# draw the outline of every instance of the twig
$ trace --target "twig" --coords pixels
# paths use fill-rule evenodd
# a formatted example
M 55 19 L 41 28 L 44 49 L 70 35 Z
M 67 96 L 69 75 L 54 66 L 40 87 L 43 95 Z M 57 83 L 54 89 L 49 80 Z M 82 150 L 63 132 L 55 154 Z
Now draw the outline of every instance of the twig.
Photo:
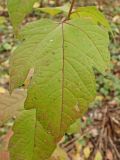
M 105 119 L 107 119 L 108 107 L 107 105 L 104 112 L 104 118 L 103 119 L 102 126 L 99 139 L 98 140 L 98 148 L 101 149 L 101 143 L 105 129 L 105 125 L 107 120 Z
M 75 2 L 75 0 L 72 0 L 71 4 L 68 15 L 67 19 L 70 19 L 70 16 Z
M 8 17 L 9 16 L 7 11 L 1 11 L 0 14 L 0 16 L 3 16 Z
M 114 149 L 114 151 L 115 151 L 118 158 L 120 159 L 120 155 L 116 147 L 111 138 L 110 136 L 109 139 L 109 140 Z
M 90 159 L 91 160 L 93 160 L 95 156 L 96 151 L 99 150 L 101 151 L 102 146 L 102 142 L 105 130 L 105 127 L 107 119 L 108 108 L 106 105 L 104 112 L 104 116 L 102 117 L 104 117 L 102 122 L 100 134 L 99 133 L 98 139 L 95 145 L 94 146 L 95 149 L 91 152 Z

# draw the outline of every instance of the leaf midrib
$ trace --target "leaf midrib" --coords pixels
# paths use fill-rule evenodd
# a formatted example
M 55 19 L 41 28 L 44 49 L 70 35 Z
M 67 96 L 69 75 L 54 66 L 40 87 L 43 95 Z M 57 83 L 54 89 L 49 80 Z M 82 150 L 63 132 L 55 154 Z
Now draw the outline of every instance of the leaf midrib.
M 61 115 L 60 119 L 61 117 L 60 124 L 60 128 L 59 137 L 61 135 L 62 125 L 63 113 L 64 109 L 63 105 L 64 101 L 64 24 L 62 21 L 62 29 L 61 27 L 62 31 L 62 95 L 61 108 Z

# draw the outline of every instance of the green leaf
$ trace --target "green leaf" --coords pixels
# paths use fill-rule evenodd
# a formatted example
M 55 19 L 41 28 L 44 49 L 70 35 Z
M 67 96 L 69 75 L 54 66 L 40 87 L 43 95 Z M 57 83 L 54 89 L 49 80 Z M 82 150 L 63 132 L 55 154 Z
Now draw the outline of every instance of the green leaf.
M 64 5 L 59 7 L 49 7 L 41 8 L 37 8 L 34 10 L 39 11 L 52 15 L 53 16 L 54 16 L 63 12 L 63 13 L 67 14 L 69 10 L 70 6 L 70 4 L 68 3 Z
M 40 11 L 51 15 L 54 16 L 62 12 L 61 8 L 60 10 L 59 7 L 51 8 L 53 7 L 47 7 L 45 8 L 40 8 L 36 9 L 36 11 Z
M 36 108 L 36 119 L 40 125 L 38 128 L 42 126 L 44 130 L 44 134 L 49 134 L 50 138 L 53 138 L 55 143 L 57 143 L 68 129 L 70 125 L 86 111 L 90 102 L 92 102 L 95 97 L 96 93 L 96 86 L 93 68 L 97 68 L 100 72 L 104 73 L 109 64 L 110 56 L 108 51 L 109 37 L 107 32 L 104 28 L 99 26 L 88 19 L 79 18 L 59 23 L 46 19 L 34 22 L 26 26 L 22 33 L 21 33 L 24 39 L 20 46 L 15 50 L 11 57 L 10 62 L 10 87 L 11 91 L 16 88 L 22 86 L 31 68 L 34 68 L 34 74 L 28 88 L 28 95 L 25 104 L 25 109 L 29 109 Z M 42 160 L 44 160 L 45 152 L 43 153 L 39 148 L 36 153 L 42 156 Z M 23 135 L 22 146 L 27 145 L 25 140 L 27 138 Z M 45 137 L 41 136 L 37 137 L 37 141 L 43 141 Z M 22 121 L 22 129 L 26 130 L 26 127 Z M 42 148 L 45 144 L 43 143 L 38 147 Z M 25 152 L 20 154 L 24 156 Z M 46 143 L 49 149 L 49 146 L 46 141 Z M 14 140 L 14 145 L 16 144 Z M 20 131 L 15 131 L 19 132 L 20 135 Z M 24 160 L 22 157 L 21 160 Z M 35 142 L 39 144 L 39 142 Z M 30 160 L 26 158 L 26 160 Z
M 23 109 L 24 111 L 24 103 L 26 96 L 26 92 L 22 90 L 18 90 L 14 91 L 14 93 L 12 93 L 11 97 L 8 92 L 1 94 L 0 95 L 0 125 L 1 125 L 6 122 L 6 121 L 14 116 L 18 116 L 21 112 Z
M 13 26 L 16 33 L 18 33 L 18 31 L 20 27 L 20 25 L 27 14 L 29 14 L 32 10 L 33 6 L 36 1 L 39 1 L 37 0 L 7 0 L 7 3 L 9 15 Z
M 89 158 L 91 151 L 89 146 L 88 146 L 86 147 L 85 147 L 83 151 L 85 158 Z
M 77 119 L 69 128 L 67 131 L 67 133 L 72 134 L 78 133 L 80 130 L 80 119 Z
M 97 151 L 95 156 L 94 160 L 103 160 L 103 159 L 102 155 L 100 151 Z
M 6 21 L 5 17 L 1 16 L 0 17 L 0 25 L 4 24 Z
M 76 18 L 80 17 L 89 18 L 94 22 L 97 24 L 100 24 L 107 28 L 110 32 L 111 30 L 111 28 L 108 22 L 105 17 L 102 13 L 103 12 L 101 12 L 94 6 L 89 6 L 87 7 L 80 7 L 75 10 L 71 15 L 71 18 Z
M 58 146 L 60 145 L 57 145 L 57 147 L 51 157 L 50 160 L 68 160 L 68 158 L 67 154 L 63 149 Z
M 14 134 L 10 141 L 9 148 L 10 153 L 11 157 L 11 160 L 43 160 L 48 158 L 51 154 L 55 148 L 56 146 L 53 138 L 50 134 L 45 132 L 44 128 L 42 127 L 40 123 L 36 118 L 36 111 L 37 110 L 33 109 L 28 111 L 23 111 L 18 119 L 17 119 L 13 128 Z
M 12 48 L 12 47 L 9 43 L 5 42 L 4 44 L 3 42 L 3 46 L 4 50 L 11 50 Z

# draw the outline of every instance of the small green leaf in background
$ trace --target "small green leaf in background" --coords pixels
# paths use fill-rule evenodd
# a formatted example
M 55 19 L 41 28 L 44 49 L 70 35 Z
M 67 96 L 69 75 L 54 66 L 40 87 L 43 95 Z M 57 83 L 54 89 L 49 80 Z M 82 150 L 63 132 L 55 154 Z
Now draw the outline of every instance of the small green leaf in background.
M 61 8 L 60 10 L 59 7 L 51 8 L 53 7 L 47 7 L 45 8 L 40 8 L 36 9 L 36 11 L 40 11 L 51 15 L 54 16 L 62 12 Z
M 94 160 L 103 160 L 103 158 L 101 152 L 98 150 L 96 153 Z
M 67 133 L 72 134 L 78 133 L 80 130 L 80 119 L 77 119 L 79 120 L 75 120 L 77 121 L 71 125 L 67 132 Z
M 0 25 L 4 24 L 6 21 L 5 17 L 1 16 L 0 17 Z
M 84 155 L 85 158 L 89 158 L 91 151 L 88 145 L 87 147 L 85 147 L 83 151 Z
M 2 44 L 3 49 L 7 51 L 12 49 L 12 46 L 8 43 L 7 42 Z
M 16 34 L 17 34 L 20 27 L 20 25 L 27 14 L 29 14 L 32 10 L 33 6 L 36 1 L 39 1 L 37 0 L 7 0 L 7 3 L 9 15 L 13 26 Z
M 41 8 L 37 8 L 34 10 L 39 11 L 52 15 L 53 16 L 54 16 L 58 14 L 64 12 L 62 13 L 67 14 L 69 10 L 70 6 L 70 4 L 68 3 L 64 5 L 59 7 L 51 7 Z
M 86 140 L 83 138 L 82 138 L 78 141 L 79 143 L 82 147 L 86 145 Z

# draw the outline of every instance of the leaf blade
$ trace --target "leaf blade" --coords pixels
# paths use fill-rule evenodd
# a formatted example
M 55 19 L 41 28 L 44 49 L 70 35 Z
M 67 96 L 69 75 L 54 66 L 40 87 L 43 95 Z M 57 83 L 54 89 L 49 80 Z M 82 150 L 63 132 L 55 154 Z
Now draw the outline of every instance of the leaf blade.
M 0 125 L 1 125 L 14 116 L 18 116 L 24 108 L 23 105 L 24 107 L 24 102 L 26 98 L 26 96 L 27 96 L 25 91 L 21 90 L 17 90 L 13 92 L 11 96 L 10 96 L 8 92 L 1 94 L 0 95 L 0 111 L 1 109 L 0 114 Z
M 56 144 L 54 143 L 54 139 L 50 134 L 45 132 L 43 128 L 39 122 L 36 118 L 36 111 L 37 110 L 33 109 L 28 111 L 23 111 L 18 119 L 17 119 L 13 128 L 14 134 L 10 141 L 9 146 L 10 156 L 11 160 L 16 160 L 14 159 L 21 160 L 23 159 L 28 160 L 41 160 L 49 158 L 51 154 L 55 148 Z
M 11 0 L 7 0 L 7 4 L 10 18 L 14 28 L 16 34 L 17 34 L 20 27 L 20 25 L 27 14 L 31 12 L 34 4 L 37 0 L 23 0 L 25 1 L 21 0 L 13 0 L 15 1 Z
M 90 20 L 81 18 L 72 20 L 59 24 L 53 21 L 49 20 L 44 20 L 33 23 L 29 26 L 27 28 L 28 31 L 22 31 L 25 39 L 22 44 L 14 53 L 11 58 L 11 70 L 10 70 L 12 86 L 11 88 L 13 89 L 23 84 L 30 68 L 34 68 L 34 74 L 31 82 L 28 89 L 28 96 L 25 103 L 25 108 L 30 109 L 34 108 L 37 109 L 36 119 L 38 120 L 46 133 L 50 133 L 51 136 L 54 137 L 56 144 L 67 130 L 70 125 L 86 111 L 90 102 L 92 102 L 96 94 L 95 79 L 93 71 L 93 67 L 97 68 L 97 69 L 103 73 L 105 72 L 105 68 L 108 66 L 110 57 L 109 56 L 108 48 L 109 38 L 107 31 L 103 28 L 94 23 Z M 21 75 L 20 73 L 25 73 Z
M 65 5 L 58 7 L 50 7 L 40 8 L 36 8 L 35 11 L 39 12 L 40 11 L 48 14 L 52 16 L 56 16 L 58 14 L 62 13 L 67 14 L 69 11 L 70 5 L 71 4 L 67 3 Z
M 71 18 L 83 17 L 86 18 L 91 18 L 95 23 L 103 25 L 105 27 L 110 31 L 111 31 L 111 28 L 108 22 L 105 17 L 102 13 L 103 12 L 101 12 L 94 6 L 88 6 L 86 7 L 79 7 L 71 14 Z

